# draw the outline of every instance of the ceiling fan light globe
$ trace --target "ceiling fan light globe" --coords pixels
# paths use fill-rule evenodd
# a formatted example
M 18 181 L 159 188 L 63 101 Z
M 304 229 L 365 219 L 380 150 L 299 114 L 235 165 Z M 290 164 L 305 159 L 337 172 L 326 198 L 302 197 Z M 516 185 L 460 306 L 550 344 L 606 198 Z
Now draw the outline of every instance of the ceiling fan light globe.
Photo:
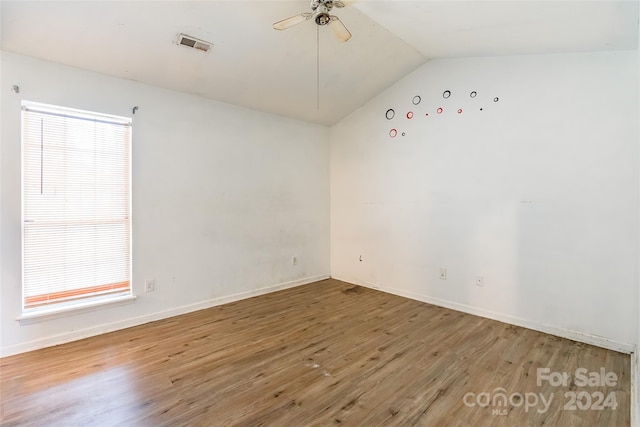
M 330 21 L 330 17 L 328 13 L 319 13 L 315 16 L 315 20 L 316 24 L 322 26 L 327 25 Z

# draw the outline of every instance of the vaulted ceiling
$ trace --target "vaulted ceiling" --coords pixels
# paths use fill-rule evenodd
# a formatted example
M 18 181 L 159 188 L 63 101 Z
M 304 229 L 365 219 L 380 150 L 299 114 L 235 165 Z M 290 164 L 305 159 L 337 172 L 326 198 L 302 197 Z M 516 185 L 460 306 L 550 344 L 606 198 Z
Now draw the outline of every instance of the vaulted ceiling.
M 273 31 L 272 22 L 309 10 L 309 2 L 302 0 L 278 1 L 3 1 L 1 5 L 1 49 L 77 67 L 319 124 L 332 125 L 430 59 L 442 58 L 581 52 L 638 49 L 638 2 L 634 0 L 610 1 L 388 1 L 364 0 L 348 2 L 345 8 L 333 9 L 354 36 L 346 43 L 337 42 L 328 29 L 308 21 L 284 31 Z M 206 53 L 178 46 L 176 40 L 179 32 L 214 43 L 213 49 Z

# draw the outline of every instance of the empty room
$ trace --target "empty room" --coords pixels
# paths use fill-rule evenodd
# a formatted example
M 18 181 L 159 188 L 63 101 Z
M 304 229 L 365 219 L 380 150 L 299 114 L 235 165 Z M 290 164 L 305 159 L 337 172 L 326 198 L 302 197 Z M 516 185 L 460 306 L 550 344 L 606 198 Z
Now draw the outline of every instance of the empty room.
M 639 1 L 380 1 L 376 0 L 186 1 L 0 1 L 0 426 L 640 426 L 640 130 Z

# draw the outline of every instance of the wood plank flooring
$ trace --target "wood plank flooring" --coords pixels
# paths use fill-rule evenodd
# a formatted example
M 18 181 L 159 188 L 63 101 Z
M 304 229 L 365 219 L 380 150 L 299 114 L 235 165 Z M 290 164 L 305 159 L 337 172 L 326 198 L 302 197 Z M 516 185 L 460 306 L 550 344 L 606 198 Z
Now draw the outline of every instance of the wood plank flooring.
M 629 426 L 630 356 L 329 279 L 300 287 L 253 298 L 67 344 L 0 359 L 0 413 L 3 426 L 411 426 Z M 581 385 L 578 368 L 599 373 L 601 368 L 618 376 L 616 381 L 609 377 L 610 386 Z M 538 386 L 538 369 L 548 368 L 553 381 L 566 371 L 571 377 L 565 386 L 544 381 Z M 541 399 L 552 402 L 546 408 Z

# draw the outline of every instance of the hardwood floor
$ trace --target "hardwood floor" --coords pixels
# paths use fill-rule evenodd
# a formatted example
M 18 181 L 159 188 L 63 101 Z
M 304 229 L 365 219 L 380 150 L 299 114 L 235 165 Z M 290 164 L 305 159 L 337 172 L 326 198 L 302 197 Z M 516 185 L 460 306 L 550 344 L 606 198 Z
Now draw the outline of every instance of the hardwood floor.
M 329 279 L 319 282 L 58 346 L 0 359 L 0 393 L 2 426 L 289 426 L 326 425 L 339 426 L 503 426 L 629 426 L 630 356 Z M 582 385 L 579 367 L 598 374 L 602 368 L 609 373 L 608 385 Z M 544 380 L 538 385 L 538 369 L 548 368 L 551 381 Z M 553 385 L 563 371 L 571 374 L 567 385 Z M 502 392 L 508 401 L 500 407 Z

